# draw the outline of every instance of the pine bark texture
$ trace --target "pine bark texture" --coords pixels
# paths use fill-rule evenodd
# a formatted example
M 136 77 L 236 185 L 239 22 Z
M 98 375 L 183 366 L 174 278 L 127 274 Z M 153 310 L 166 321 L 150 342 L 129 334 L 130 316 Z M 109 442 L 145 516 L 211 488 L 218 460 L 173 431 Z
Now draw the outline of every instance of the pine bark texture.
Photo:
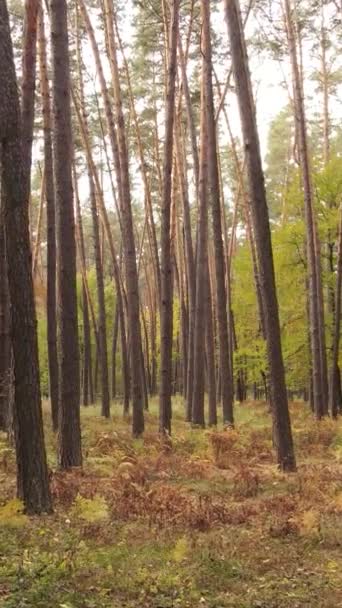
M 173 0 L 170 24 L 170 45 L 168 63 L 165 126 L 165 136 L 163 166 L 163 191 L 161 207 L 161 281 L 160 336 L 161 341 L 160 354 L 160 390 L 159 395 L 160 417 L 160 433 L 171 433 L 171 406 L 172 384 L 172 297 L 173 293 L 172 282 L 171 222 L 172 176 L 174 136 L 173 135 L 175 115 L 175 100 L 177 57 L 177 45 L 179 21 L 179 0 Z
M 76 278 L 76 250 L 72 179 L 72 142 L 70 92 L 70 77 L 67 16 L 67 5 L 65 0 L 50 0 L 52 62 L 53 70 L 53 125 L 54 175 L 56 210 L 57 260 L 57 308 L 58 330 L 59 388 L 59 411 L 58 454 L 59 466 L 64 469 L 82 465 L 80 417 L 80 387 Z
M 32 258 L 30 248 L 28 213 L 27 169 L 29 162 L 25 161 L 21 127 L 21 119 L 7 6 L 5 0 L 0 0 L 0 97 L 1 188 L 4 212 L 8 282 L 11 305 L 11 331 L 14 367 L 14 408 L 18 490 L 28 513 L 50 512 L 52 508 L 44 441 L 39 374 L 38 349 L 36 329 L 36 321 L 32 274 Z
M 220 384 L 222 398 L 223 418 L 224 425 L 232 427 L 234 423 L 233 410 L 233 387 L 231 382 L 232 372 L 230 363 L 230 352 L 228 328 L 227 297 L 225 281 L 226 275 L 224 249 L 222 235 L 221 205 L 217 156 L 217 146 L 215 116 L 213 96 L 211 36 L 210 25 L 210 3 L 205 0 L 201 0 L 202 25 L 202 51 L 206 66 L 204 83 L 206 104 L 208 143 L 208 180 L 210 201 L 212 216 L 215 262 L 217 314 L 219 349 Z
M 51 100 L 48 76 L 46 41 L 43 10 L 40 6 L 38 21 L 38 27 L 40 86 L 40 91 L 42 102 L 44 141 L 44 163 L 47 231 L 47 328 L 48 350 L 49 384 L 53 427 L 56 432 L 58 428 L 58 371 L 57 338 L 56 297 L 56 235 L 54 179 L 53 168 Z
M 258 258 L 258 265 L 266 334 L 269 366 L 270 370 L 270 387 L 272 394 L 272 409 L 274 432 L 279 467 L 283 470 L 293 471 L 296 466 L 293 445 L 285 381 L 285 374 L 281 346 L 280 328 L 273 259 L 271 236 L 259 141 L 251 82 L 248 65 L 248 60 L 244 37 L 238 0 L 225 0 L 225 7 L 229 38 L 242 127 L 247 167 L 255 239 Z

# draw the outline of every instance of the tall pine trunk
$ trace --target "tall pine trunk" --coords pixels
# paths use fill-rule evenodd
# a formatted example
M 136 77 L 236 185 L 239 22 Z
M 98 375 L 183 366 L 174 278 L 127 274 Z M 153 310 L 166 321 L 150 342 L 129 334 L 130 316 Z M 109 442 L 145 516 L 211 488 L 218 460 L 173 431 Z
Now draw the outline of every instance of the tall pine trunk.
M 327 373 L 324 330 L 324 321 L 319 244 L 314 212 L 312 181 L 308 147 L 305 111 L 304 106 L 302 81 L 300 68 L 298 62 L 295 32 L 293 22 L 293 14 L 291 8 L 290 0 L 284 0 L 284 4 L 289 51 L 292 70 L 295 114 L 300 166 L 301 167 L 304 196 L 304 200 L 306 231 L 309 296 L 309 314 L 310 338 L 312 362 L 313 390 L 315 413 L 317 419 L 322 418 L 327 411 Z
M 172 179 L 174 131 L 176 74 L 177 64 L 177 42 L 179 22 L 179 0 L 173 0 L 170 27 L 170 45 L 168 62 L 165 129 L 164 157 L 163 162 L 163 193 L 161 207 L 161 286 L 160 335 L 161 344 L 160 349 L 160 390 L 159 395 L 160 417 L 160 433 L 171 433 L 171 406 L 172 384 L 172 339 L 173 327 L 172 320 L 173 306 L 172 297 L 173 293 L 172 284 L 171 222 Z
M 11 331 L 14 365 L 15 406 L 14 405 L 18 490 L 28 513 L 41 513 L 52 509 L 44 441 L 39 374 L 38 348 L 36 328 L 36 320 L 31 263 L 31 257 L 28 218 L 30 155 L 25 158 L 22 139 L 20 110 L 7 6 L 5 0 L 0 0 L 0 90 L 1 102 L 0 111 L 1 193 L 4 211 L 4 222 L 6 238 L 6 253 L 9 291 L 11 304 Z
M 58 458 L 60 467 L 64 469 L 82 465 L 80 417 L 80 385 L 76 279 L 76 252 L 72 178 L 72 141 L 70 91 L 70 77 L 67 16 L 67 5 L 65 0 L 50 0 L 52 62 L 53 68 L 53 103 L 54 127 L 53 134 L 55 199 L 56 203 L 57 265 L 57 307 L 58 329 L 59 387 L 59 413 Z
M 98 334 L 99 358 L 101 377 L 101 412 L 104 417 L 110 417 L 110 407 L 109 384 L 108 363 L 106 321 L 105 299 L 104 286 L 103 267 L 101 259 L 100 240 L 99 221 L 94 182 L 89 169 L 90 199 L 93 230 L 94 256 L 95 262 L 97 291 L 98 309 Z
M 335 419 L 339 411 L 341 412 L 342 407 L 341 396 L 341 384 L 340 371 L 338 363 L 339 355 L 340 337 L 341 319 L 342 273 L 342 206 L 341 204 L 340 213 L 339 230 L 336 283 L 335 294 L 335 309 L 332 358 L 330 377 L 330 408 L 331 414 Z
M 296 468 L 285 380 L 285 373 L 282 355 L 279 316 L 275 280 L 271 236 L 258 133 L 257 128 L 254 103 L 246 49 L 239 5 L 238 0 L 225 0 L 225 6 L 229 38 L 242 127 L 247 167 L 254 230 L 258 260 L 259 274 L 265 325 L 270 375 L 270 387 L 272 394 L 271 402 L 278 462 L 281 469 L 291 471 Z
M 207 197 L 207 180 L 208 176 L 207 167 L 207 129 L 206 120 L 204 83 L 206 76 L 206 63 L 202 58 L 201 114 L 200 164 L 198 192 L 198 214 L 197 237 L 196 266 L 196 289 L 195 312 L 194 349 L 194 364 L 193 375 L 194 373 L 192 400 L 192 424 L 205 427 L 204 406 L 204 374 L 205 352 L 206 318 L 206 312 L 207 304 L 205 293 L 208 279 L 207 275 L 208 271 L 208 220 Z
M 53 171 L 52 128 L 51 103 L 48 76 L 46 42 L 43 10 L 41 5 L 38 18 L 39 46 L 40 90 L 42 102 L 44 138 L 44 163 L 47 231 L 47 329 L 48 351 L 49 383 L 53 428 L 56 432 L 58 428 L 58 372 L 57 339 L 56 298 L 56 237 L 55 214 L 55 197 Z
M 216 128 L 213 95 L 212 71 L 211 33 L 210 28 L 210 3 L 205 0 L 201 0 L 201 4 L 203 29 L 202 34 L 203 45 L 202 50 L 206 65 L 204 86 L 205 90 L 207 124 L 208 140 L 208 174 L 209 192 L 212 215 L 215 261 L 216 289 L 218 333 L 219 349 L 220 383 L 222 399 L 224 425 L 232 426 L 234 422 L 233 411 L 233 399 L 232 372 L 230 363 L 230 344 L 228 330 L 227 298 L 225 282 L 226 273 L 225 268 L 224 249 L 222 235 L 221 207 L 217 153 Z
M 4 221 L 4 211 L 0 202 L 0 342 L 1 346 L 0 351 L 0 430 L 7 431 L 9 422 L 10 387 L 11 377 L 11 348 L 10 325 L 10 307 L 7 275 L 6 252 L 5 230 Z
M 133 421 L 132 431 L 134 436 L 138 436 L 144 432 L 144 417 L 143 413 L 144 399 L 144 389 L 142 375 L 142 344 L 139 311 L 139 287 L 136 257 L 136 252 L 131 201 L 128 153 L 125 123 L 122 104 L 122 99 L 114 31 L 113 5 L 111 0 L 104 0 L 110 66 L 111 70 L 117 128 L 117 163 L 120 176 L 121 190 L 119 198 L 122 223 L 125 273 L 127 295 L 130 348 L 132 407 Z

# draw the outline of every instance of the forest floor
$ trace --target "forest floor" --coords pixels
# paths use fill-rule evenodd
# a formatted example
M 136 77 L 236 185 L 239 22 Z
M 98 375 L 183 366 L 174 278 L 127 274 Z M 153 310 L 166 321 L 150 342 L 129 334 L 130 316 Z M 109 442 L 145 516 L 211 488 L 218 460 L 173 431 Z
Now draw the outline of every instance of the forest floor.
M 46 435 L 55 509 L 54 515 L 28 519 L 15 499 L 15 470 L 13 453 L 7 446 L 4 435 L 0 439 L 0 608 L 194 608 L 335 608 L 342 607 L 342 424 L 328 420 L 317 424 L 303 403 L 293 403 L 291 407 L 298 466 L 298 473 L 288 475 L 279 473 L 274 463 L 269 417 L 264 404 L 249 403 L 236 408 L 236 431 L 191 430 L 183 421 L 181 400 L 175 400 L 172 443 L 162 444 L 157 432 L 156 403 L 147 417 L 145 439 L 131 440 L 129 425 L 117 414 L 109 421 L 100 418 L 98 408 L 82 409 L 84 468 L 67 473 L 55 472 L 55 439 L 46 413 Z

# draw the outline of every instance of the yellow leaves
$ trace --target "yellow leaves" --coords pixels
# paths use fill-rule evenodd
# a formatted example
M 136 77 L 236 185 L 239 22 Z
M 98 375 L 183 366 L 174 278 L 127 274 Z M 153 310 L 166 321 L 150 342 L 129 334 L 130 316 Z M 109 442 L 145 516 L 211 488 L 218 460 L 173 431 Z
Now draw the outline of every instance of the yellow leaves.
M 189 545 L 188 541 L 186 537 L 180 537 L 176 543 L 172 553 L 173 560 L 177 562 L 182 562 L 187 556 L 189 552 Z
M 303 512 L 295 518 L 298 526 L 299 532 L 301 536 L 318 536 L 320 532 L 320 513 L 314 509 L 310 509 Z
M 22 502 L 18 499 L 13 499 L 0 508 L 0 526 L 9 527 L 20 527 L 25 526 L 28 521 L 28 517 L 24 513 L 24 507 Z
M 91 499 L 87 499 L 81 496 L 77 496 L 74 505 L 73 510 L 73 514 L 77 517 L 89 523 L 95 523 L 107 520 L 109 516 L 109 512 L 107 504 L 105 500 L 102 496 L 96 496 Z

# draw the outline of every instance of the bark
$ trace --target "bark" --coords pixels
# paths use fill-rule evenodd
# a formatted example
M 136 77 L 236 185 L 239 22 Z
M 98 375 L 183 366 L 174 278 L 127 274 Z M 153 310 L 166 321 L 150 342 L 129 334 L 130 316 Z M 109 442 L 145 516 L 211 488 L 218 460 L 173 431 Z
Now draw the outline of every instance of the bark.
M 315 413 L 317 419 L 322 418 L 326 410 L 326 355 L 324 347 L 324 325 L 322 299 L 322 290 L 320 264 L 320 256 L 313 204 L 313 196 L 308 148 L 305 112 L 303 98 L 303 91 L 301 73 L 298 62 L 295 34 L 290 0 L 284 0 L 284 8 L 286 21 L 289 50 L 293 77 L 294 101 L 299 157 L 303 183 L 306 229 L 308 273 L 309 285 L 310 323 L 310 335 Z
M 197 237 L 196 268 L 196 289 L 195 312 L 194 349 L 194 374 L 192 400 L 192 424 L 205 427 L 204 406 L 204 373 L 205 351 L 206 319 L 206 315 L 207 303 L 205 295 L 208 279 L 208 263 L 207 259 L 208 247 L 208 220 L 207 197 L 207 180 L 208 176 L 207 155 L 207 133 L 204 86 L 206 65 L 204 59 L 202 59 L 201 116 L 200 168 L 198 192 L 198 214 Z
M 100 226 L 94 181 L 92 175 L 92 162 L 88 162 L 88 174 L 93 234 L 94 255 L 95 261 L 97 291 L 98 313 L 98 346 L 99 350 L 98 354 L 99 358 L 101 375 L 101 410 L 102 416 L 110 418 L 110 406 L 109 383 L 106 320 L 106 314 L 103 269 L 103 259 L 101 251 L 100 232 Z M 84 88 L 81 61 L 80 39 L 77 31 L 77 55 L 80 103 L 83 121 L 84 138 L 87 140 L 87 150 L 90 145 L 90 137 L 87 118 L 84 95 Z M 90 160 L 88 154 L 88 161 Z
M 196 291 L 196 274 L 192 239 L 190 205 L 189 195 L 184 173 L 184 162 L 182 148 L 180 138 L 180 127 L 176 122 L 175 127 L 175 145 L 177 164 L 177 169 L 179 178 L 183 210 L 184 232 L 186 256 L 186 264 L 188 291 L 188 309 L 189 319 L 188 324 L 189 328 L 187 354 L 188 352 L 187 371 L 187 379 L 186 384 L 187 388 L 186 417 L 187 421 L 191 421 L 192 415 L 193 382 L 194 378 L 194 343 L 195 321 Z
M 335 419 L 341 410 L 341 405 L 340 372 L 338 363 L 339 355 L 340 338 L 341 318 L 341 303 L 342 281 L 342 205 L 340 211 L 339 234 L 337 265 L 337 272 L 335 292 L 335 306 L 334 329 L 333 340 L 332 359 L 332 363 L 330 375 L 330 408 L 331 414 Z
M 53 70 L 53 106 L 54 128 L 53 135 L 55 199 L 56 208 L 57 262 L 57 307 L 58 329 L 59 387 L 59 417 L 58 454 L 59 466 L 64 469 L 82 465 L 80 417 L 80 384 L 78 338 L 77 300 L 76 285 L 76 252 L 72 178 L 72 145 L 69 56 L 68 50 L 67 6 L 65 0 L 50 0 L 52 62 Z
M 206 275 L 207 281 L 206 312 L 206 354 L 207 368 L 208 390 L 208 399 L 209 409 L 208 422 L 209 426 L 216 426 L 217 424 L 216 384 L 215 363 L 214 335 L 212 311 L 212 302 L 210 278 L 208 260 L 207 258 L 207 266 Z
M 25 10 L 23 40 L 22 80 L 22 98 L 21 102 L 22 124 L 22 140 L 23 154 L 25 166 L 25 177 L 27 191 L 30 195 L 31 177 L 32 151 L 33 137 L 34 113 L 35 89 L 36 86 L 37 32 L 39 0 L 25 0 Z
M 270 375 L 270 387 L 272 394 L 272 410 L 274 434 L 277 452 L 278 463 L 281 469 L 292 471 L 296 468 L 285 382 L 285 374 L 282 355 L 279 316 L 275 280 L 271 236 L 258 133 L 255 114 L 255 110 L 246 49 L 238 0 L 225 0 L 225 8 L 231 49 L 233 69 L 235 78 L 244 143 L 248 174 L 248 179 L 257 252 L 262 299 L 264 313 Z
M 82 398 L 84 406 L 94 403 L 93 375 L 91 338 L 91 331 L 89 313 L 89 304 L 88 289 L 86 273 L 86 258 L 81 208 L 79 196 L 77 177 L 74 162 L 73 164 L 73 178 L 75 197 L 76 227 L 76 233 L 79 258 L 81 263 L 82 283 L 82 303 L 83 325 L 83 383 Z M 97 328 L 94 327 L 95 337 L 97 334 Z
M 32 274 L 32 265 L 28 221 L 29 182 L 27 176 L 30 165 L 29 161 L 24 155 L 22 138 L 20 110 L 7 6 L 5 0 L 0 0 L 0 94 L 1 98 L 0 117 L 1 175 L 2 200 L 4 205 L 4 223 L 6 238 L 6 251 L 8 282 L 11 306 L 11 330 L 14 366 L 15 412 L 15 432 L 18 490 L 28 513 L 50 512 L 52 508 L 48 479 L 48 472 L 45 452 L 40 389 L 37 335 Z
M 7 431 L 9 422 L 9 414 L 11 371 L 11 348 L 10 325 L 10 307 L 7 275 L 6 252 L 4 221 L 3 213 L 0 209 L 0 302 L 0 342 L 1 346 L 0 351 L 0 430 Z
M 190 93 L 186 69 L 186 63 L 185 59 L 180 34 L 178 40 L 179 58 L 182 80 L 182 85 L 184 94 L 186 111 L 188 125 L 190 133 L 191 147 L 192 152 L 194 173 L 196 189 L 197 194 L 199 187 L 199 158 L 197 144 L 196 130 Z
M 170 235 L 171 225 L 172 173 L 173 145 L 174 141 L 173 136 L 175 112 L 175 95 L 177 60 L 177 44 L 179 20 L 179 0 L 173 0 L 170 27 L 170 45 L 167 76 L 167 86 L 164 153 L 163 166 L 163 193 L 161 207 L 161 288 L 160 333 L 161 344 L 160 349 L 160 391 L 159 395 L 160 417 L 160 433 L 171 433 L 172 364 L 172 260 Z
M 208 159 L 209 191 L 212 214 L 215 259 L 216 289 L 217 312 L 220 366 L 220 378 L 223 412 L 223 419 L 224 425 L 232 426 L 234 422 L 233 413 L 233 389 L 231 381 L 232 373 L 230 363 L 227 306 L 227 297 L 225 283 L 226 274 L 225 269 L 224 250 L 222 236 L 221 205 L 218 168 L 217 161 L 217 147 L 215 117 L 213 97 L 211 40 L 210 27 L 210 6 L 208 2 L 201 0 L 203 30 L 202 34 L 203 46 L 202 50 L 206 64 L 205 81 L 205 91 L 208 135 Z
M 148 175 L 146 167 L 142 137 L 141 136 L 139 123 L 137 114 L 135 104 L 128 64 L 125 56 L 123 47 L 118 30 L 116 17 L 114 13 L 115 26 L 121 52 L 123 57 L 129 94 L 132 114 L 137 141 L 138 150 L 140 162 L 140 167 L 144 184 L 145 194 L 144 198 L 151 235 L 151 247 L 153 254 L 153 259 L 157 290 L 158 292 L 158 301 L 160 301 L 161 287 L 160 267 L 158 247 L 155 223 L 154 219 L 151 192 Z
M 38 215 L 36 231 L 35 241 L 33 253 L 32 272 L 34 280 L 37 274 L 38 264 L 38 258 L 40 250 L 41 236 L 41 232 L 43 213 L 45 194 L 45 169 L 41 177 L 41 184 L 40 199 Z
M 47 328 L 48 350 L 49 382 L 49 388 L 53 428 L 56 432 L 58 427 L 58 371 L 57 338 L 56 299 L 56 238 L 55 205 L 55 196 L 53 170 L 52 133 L 52 123 L 50 89 L 48 79 L 46 41 L 43 10 L 40 6 L 38 18 L 38 29 L 40 90 L 42 103 L 44 141 L 44 164 L 47 232 Z
M 113 23 L 114 19 L 112 0 L 104 0 L 107 33 L 114 99 L 117 128 L 118 164 L 120 172 L 121 188 L 119 199 L 123 230 L 124 262 L 128 309 L 128 317 L 131 352 L 132 406 L 133 415 L 132 430 L 134 436 L 142 435 L 144 428 L 143 404 L 144 400 L 144 388 L 142 380 L 141 367 L 142 341 L 139 314 L 139 291 L 135 243 L 131 202 L 128 154 L 126 135 L 125 122 L 122 105 L 122 97 L 120 84 Z
M 116 367 L 116 362 L 117 346 L 119 330 L 119 318 L 118 307 L 116 303 L 114 318 L 113 332 L 112 339 L 112 374 L 111 378 L 112 382 L 112 398 L 115 399 L 116 397 L 117 390 Z
M 108 362 L 106 325 L 106 316 L 105 301 L 103 267 L 101 260 L 100 235 L 99 228 L 99 221 L 94 184 L 91 174 L 89 172 L 90 196 L 91 211 L 92 217 L 94 252 L 95 260 L 96 276 L 98 307 L 98 342 L 99 350 L 98 355 L 100 364 L 101 378 L 101 412 L 104 417 L 110 417 L 110 406 L 109 385 Z
M 125 320 L 123 302 L 123 288 L 121 284 L 120 273 L 114 242 L 103 197 L 103 194 L 99 178 L 97 169 L 94 163 L 89 139 L 84 121 L 77 101 L 74 94 L 73 99 L 75 108 L 79 122 L 80 128 L 88 165 L 95 183 L 98 205 L 110 250 L 113 267 L 114 278 L 117 292 L 117 301 L 119 313 L 122 354 L 124 375 L 124 412 L 128 411 L 129 406 L 130 384 L 128 368 L 128 353 L 125 328 L 126 325 Z

